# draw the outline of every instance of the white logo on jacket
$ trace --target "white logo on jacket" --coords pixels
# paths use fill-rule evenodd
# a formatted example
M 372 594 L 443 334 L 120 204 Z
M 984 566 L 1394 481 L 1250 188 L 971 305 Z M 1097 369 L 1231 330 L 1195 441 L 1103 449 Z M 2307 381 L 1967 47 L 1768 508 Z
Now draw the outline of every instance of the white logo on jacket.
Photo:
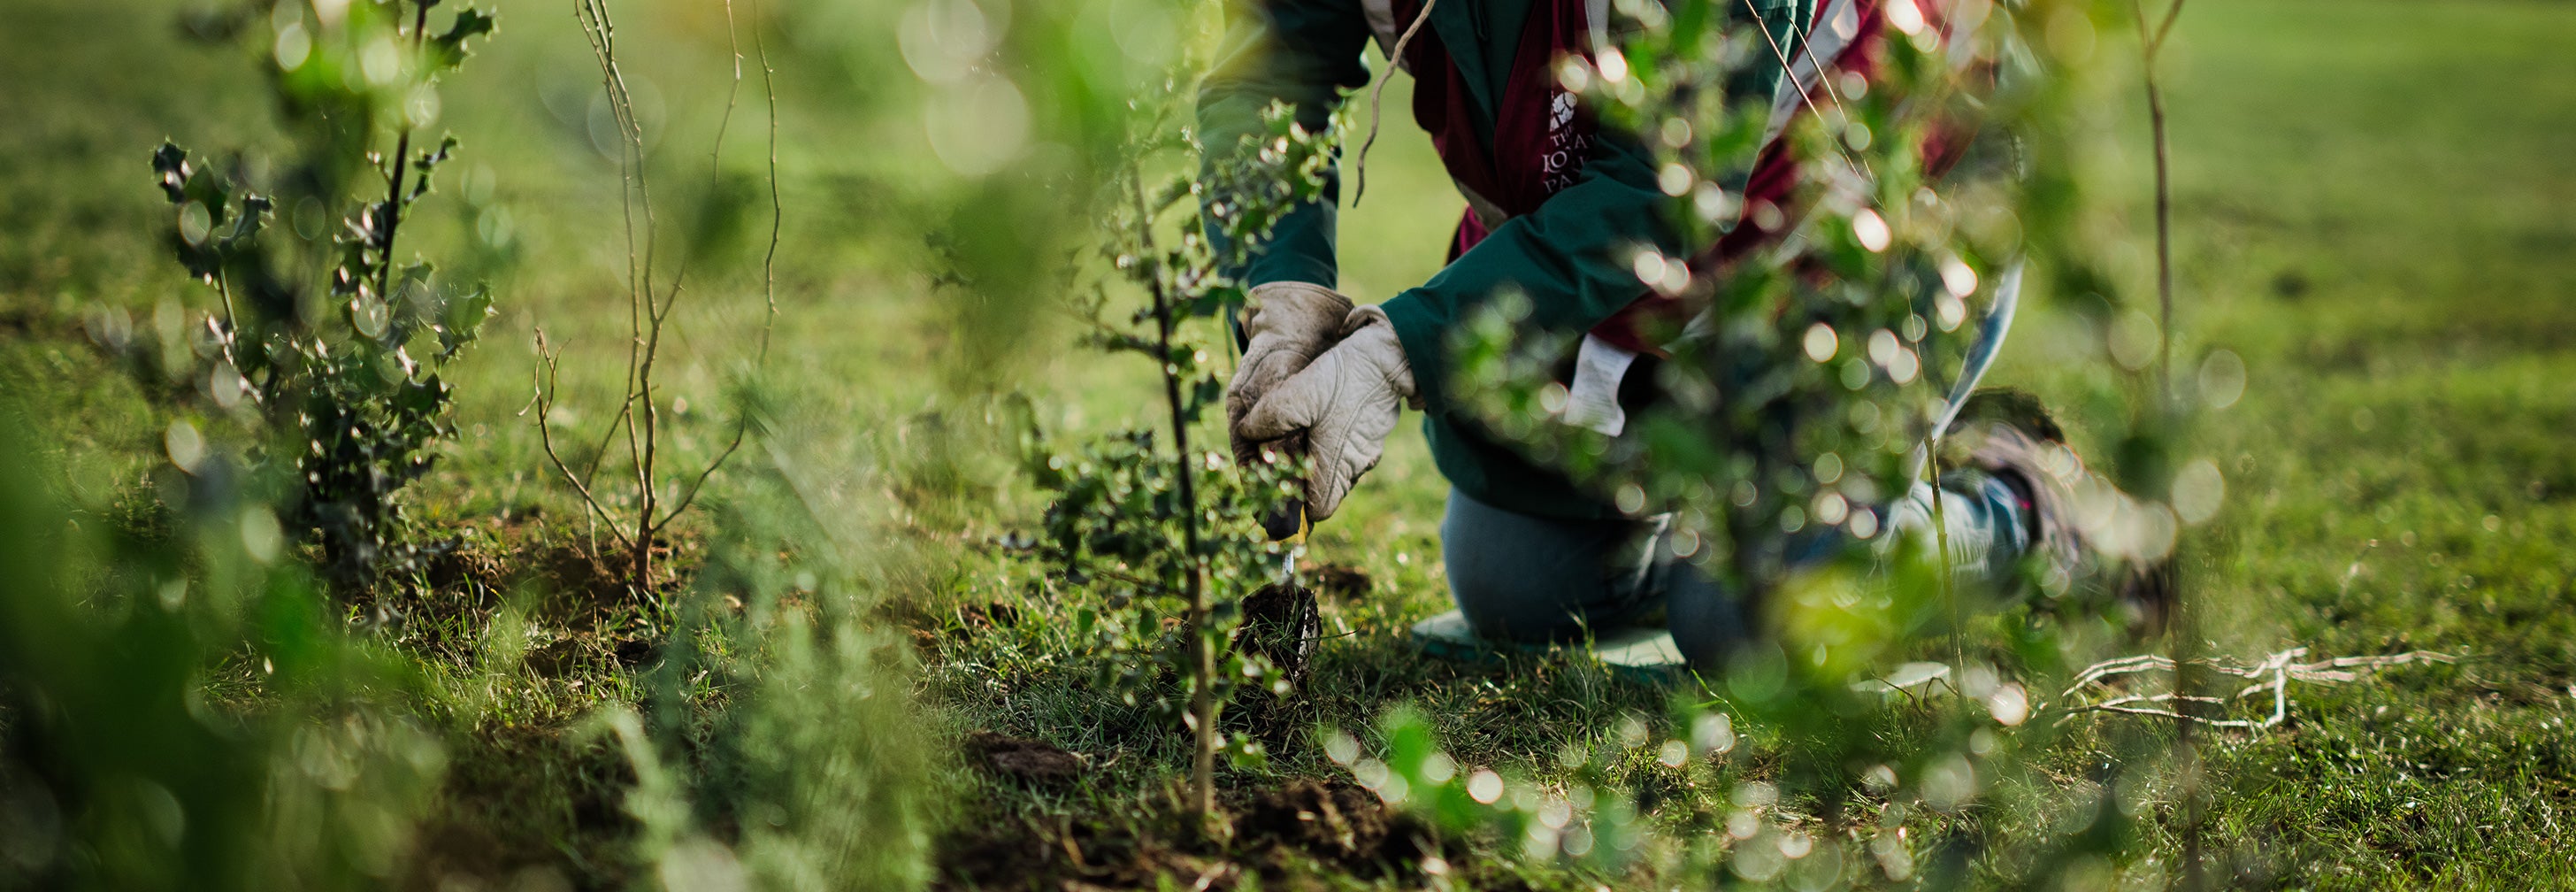
M 1592 138 L 1573 127 L 1578 99 L 1574 94 L 1552 89 L 1545 145 L 1541 148 L 1539 162 L 1543 190 L 1550 195 L 1572 185 Z

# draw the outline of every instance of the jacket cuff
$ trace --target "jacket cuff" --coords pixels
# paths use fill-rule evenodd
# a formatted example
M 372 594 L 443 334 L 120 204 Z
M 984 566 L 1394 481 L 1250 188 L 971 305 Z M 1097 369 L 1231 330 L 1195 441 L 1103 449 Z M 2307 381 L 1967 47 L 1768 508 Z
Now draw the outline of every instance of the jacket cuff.
M 1411 290 L 1379 304 L 1397 336 L 1414 380 L 1416 401 L 1425 411 L 1436 413 L 1445 411 L 1446 326 L 1433 310 Z
M 1299 256 L 1283 256 L 1283 252 L 1269 252 L 1257 259 L 1246 273 L 1243 287 L 1247 292 L 1252 288 L 1280 282 L 1291 282 L 1313 284 L 1329 290 L 1336 289 L 1338 282 L 1338 271 L 1331 261 L 1319 258 Z

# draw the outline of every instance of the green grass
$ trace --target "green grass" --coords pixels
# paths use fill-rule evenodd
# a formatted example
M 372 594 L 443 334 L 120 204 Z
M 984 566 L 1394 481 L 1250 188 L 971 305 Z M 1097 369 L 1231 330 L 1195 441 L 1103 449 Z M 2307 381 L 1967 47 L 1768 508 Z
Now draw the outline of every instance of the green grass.
M 2245 617 L 2239 649 L 2306 644 L 2325 654 L 2423 647 L 2468 655 L 2459 670 L 2305 696 L 2296 730 L 2221 749 L 2216 764 L 2231 780 L 2219 815 L 2287 885 L 2549 887 L 2570 881 L 2560 814 L 2576 791 L 2566 714 L 2570 699 L 2570 572 L 2561 546 L 2576 518 L 2566 495 L 2576 455 L 2562 444 L 2571 413 L 2568 305 L 2554 297 L 2576 282 L 2576 221 L 2555 209 L 2576 192 L 2576 174 L 2561 162 L 2576 137 L 2576 64 L 2554 49 L 2576 33 L 2567 10 L 2538 4 L 2252 4 L 2193 9 L 2186 80 L 2177 86 L 2178 205 L 2194 341 L 2237 348 L 2253 370 L 2245 401 L 2209 426 L 2206 450 L 2231 471 L 2226 528 L 2201 580 Z
M 2563 827 L 2576 803 L 2576 568 L 2560 545 L 2576 538 L 2576 352 L 2576 214 L 2576 8 L 2542 3 L 2238 0 L 2186 12 L 2171 74 L 2181 355 L 2234 350 L 2250 369 L 2243 400 L 2205 418 L 2192 447 L 2226 472 L 2228 507 L 2191 537 L 2189 577 L 2220 651 L 2247 658 L 2302 644 L 2321 656 L 2438 649 L 2463 661 L 2343 686 L 2295 688 L 2288 726 L 2210 743 L 2214 846 L 2238 883 L 2277 888 L 2537 888 L 2576 882 Z M 927 413 L 964 413 L 938 368 L 963 339 L 926 272 L 903 181 L 855 145 L 918 138 L 842 76 L 830 38 L 782 48 L 786 230 L 779 269 L 782 322 L 767 374 L 776 389 L 775 461 L 807 470 L 875 531 L 872 624 L 917 630 L 924 642 L 890 660 L 783 664 L 802 672 L 909 673 L 936 757 L 923 768 L 943 870 L 990 858 L 1056 858 L 1066 844 L 1194 881 L 1208 863 L 1173 841 L 1182 739 L 1095 695 L 1055 619 L 1080 592 L 1031 595 L 970 543 L 1023 524 L 1035 506 L 990 453 L 956 448 Z M 448 742 L 449 772 L 408 883 L 553 871 L 587 888 L 641 882 L 643 827 L 623 810 L 634 774 L 592 723 L 602 706 L 647 698 L 663 680 L 586 649 L 635 617 L 510 582 L 584 534 L 577 507 L 545 474 L 525 405 L 535 324 L 569 347 L 573 413 L 596 423 L 623 353 L 613 172 L 556 104 L 596 85 L 566 11 L 541 6 L 506 8 L 502 35 L 450 90 L 448 121 L 521 236 L 521 261 L 498 282 L 505 314 L 457 370 L 463 438 L 414 501 L 432 529 L 477 528 L 502 570 L 451 586 L 396 646 L 426 677 L 417 707 Z M 147 409 L 79 333 L 85 312 L 196 297 L 156 242 L 164 211 L 144 159 L 163 136 L 208 149 L 261 138 L 266 112 L 242 60 L 179 40 L 168 7 L 48 2 L 18 4 L 0 48 L 0 355 L 0 403 L 46 436 L 66 493 L 102 515 L 143 484 L 158 446 Z M 1563 745 L 1607 736 L 1621 714 L 1660 715 L 1667 692 L 1560 659 L 1460 667 L 1413 653 L 1404 626 L 1447 605 L 1436 529 L 1445 488 L 1409 422 L 1309 555 L 1366 572 L 1371 589 L 1327 601 L 1327 641 L 1300 716 L 1356 730 L 1400 702 L 1422 708 L 1462 762 L 1545 770 Z M 1344 217 L 1344 284 L 1361 301 L 1381 300 L 1435 270 L 1457 207 L 1397 85 L 1373 156 L 1370 199 Z M 1070 326 L 1045 317 L 1007 336 L 1011 362 L 968 374 L 1030 391 L 1047 425 L 1075 434 L 1157 422 L 1144 370 L 1070 350 Z M 707 408 L 678 421 L 684 462 L 702 461 L 724 434 L 723 385 L 744 361 L 759 316 L 756 266 L 733 256 L 684 312 L 672 390 Z M 642 62 L 680 133 L 704 132 L 720 104 L 722 33 L 674 4 L 631 15 L 629 44 L 673 47 Z M 971 729 L 1042 738 L 1093 760 L 1084 783 L 1028 789 L 971 770 L 951 742 Z M 2007 354 L 2001 377 L 2071 402 L 2109 387 L 2056 313 L 2041 312 Z M 2099 188 L 2130 212 L 2115 252 L 2149 249 L 2142 114 L 2121 107 L 2122 149 Z M 1683 783 L 1654 816 L 1673 828 L 1725 814 L 1731 782 L 1768 776 L 1758 753 L 1709 776 L 1657 776 Z M 1269 769 L 1228 775 L 1234 797 L 1340 770 L 1292 738 Z M 1451 853 L 1470 885 L 1584 887 L 1596 880 L 1538 869 L 1516 879 L 1478 842 Z M 2178 851 L 2169 823 L 2146 830 L 2147 853 L 2119 866 L 2126 885 L 2151 884 Z M 1287 870 L 1319 887 L 1403 884 L 1326 861 Z M 2081 733 L 2042 763 L 2077 778 L 2101 737 Z M 751 738 L 837 766 L 834 748 L 772 729 Z M 726 700 L 695 688 L 699 740 L 720 740 Z M 789 803 L 759 778 L 704 789 L 741 803 Z M 529 671 L 519 654 L 556 645 L 584 655 L 563 672 Z M 433 253 L 471 236 L 464 220 L 432 218 L 420 243 Z M 676 184 L 701 162 L 675 143 L 662 173 Z M 757 472 L 718 478 L 746 504 Z M 1016 624 L 982 619 L 996 600 L 1016 607 Z M 701 520 L 688 541 L 722 540 L 728 530 Z M 736 121 L 742 165 L 757 125 Z M 835 713 L 793 713 L 828 730 Z

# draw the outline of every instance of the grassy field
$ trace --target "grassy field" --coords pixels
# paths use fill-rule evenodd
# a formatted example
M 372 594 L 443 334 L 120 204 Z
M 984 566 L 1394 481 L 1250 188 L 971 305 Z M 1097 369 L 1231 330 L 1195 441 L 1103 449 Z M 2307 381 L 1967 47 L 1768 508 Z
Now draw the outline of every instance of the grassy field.
M 527 416 L 534 327 L 567 347 L 568 415 L 604 421 L 624 351 L 615 171 L 594 144 L 596 76 L 565 7 L 506 3 L 502 33 L 449 90 L 444 125 L 465 135 L 464 174 L 441 192 L 482 208 L 427 220 L 424 251 L 447 252 L 506 227 L 500 318 L 455 372 L 462 436 L 410 499 L 427 535 L 463 535 L 465 559 L 381 600 L 411 618 L 378 637 L 419 678 L 403 697 L 445 747 L 445 772 L 391 883 L 407 888 L 608 888 L 670 882 L 692 848 L 643 815 L 658 796 L 600 717 L 620 705 L 693 705 L 676 762 L 702 765 L 699 829 L 768 878 L 771 861 L 829 865 L 816 887 L 851 886 L 867 858 L 780 854 L 835 845 L 895 859 L 926 845 L 929 880 L 953 888 L 1253 882 L 1263 888 L 1664 886 L 1651 865 L 1613 877 L 1508 864 L 1490 839 L 1445 840 L 1450 874 L 1425 873 L 1406 824 L 1367 823 L 1328 845 L 1262 824 L 1330 800 L 1347 773 L 1295 733 L 1280 739 L 1268 767 L 1229 772 L 1224 796 L 1266 842 L 1216 852 L 1184 842 L 1173 809 L 1187 753 L 1134 709 L 1101 701 L 1067 651 L 1066 602 L 978 544 L 1026 526 L 1039 506 L 976 432 L 968 393 L 997 385 L 1027 392 L 1059 437 L 1159 422 L 1145 370 L 1071 349 L 1074 326 L 1046 312 L 995 331 L 961 331 L 909 213 L 930 201 L 896 158 L 920 158 L 918 127 L 868 88 L 860 46 L 818 11 L 793 17 L 779 51 L 784 216 L 766 442 L 718 480 L 714 507 L 675 536 L 683 564 L 756 586 L 765 570 L 705 556 L 715 545 L 774 528 L 847 546 L 841 583 L 870 594 L 835 627 L 871 649 L 717 640 L 709 648 L 780 654 L 738 688 L 655 669 L 664 617 L 601 596 L 578 503 L 551 481 Z M 2247 368 L 2243 399 L 2206 417 L 2191 447 L 2225 472 L 2225 510 L 2189 535 L 2190 577 L 2218 651 L 2248 660 L 2298 645 L 2321 657 L 2434 649 L 2462 659 L 2345 685 L 2295 687 L 2284 727 L 2209 741 L 2213 859 L 2229 882 L 2255 888 L 2550 888 L 2576 884 L 2576 851 L 2563 842 L 2576 798 L 2576 566 L 2558 546 L 2576 538 L 2576 300 L 2576 6 L 2506 1 L 2240 0 L 2189 9 L 2171 59 L 2181 356 L 2231 350 Z M 115 516 L 163 465 L 159 422 L 83 333 L 100 307 L 148 316 L 165 300 L 200 300 L 159 242 L 167 214 L 145 161 L 165 136 L 206 149 L 265 138 L 268 109 L 241 57 L 182 39 L 173 5 L 25 0 L 0 42 L 0 338 L 0 413 L 40 436 L 49 483 L 87 516 Z M 1446 489 L 1408 419 L 1379 467 L 1314 539 L 1308 558 L 1365 576 L 1325 599 L 1327 642 L 1293 719 L 1359 730 L 1399 703 L 1427 714 L 1460 763 L 1549 772 L 1561 747 L 1610 737 L 1624 715 L 1661 716 L 1670 692 L 1564 658 L 1462 666 L 1414 653 L 1403 629 L 1447 606 L 1436 527 Z M 1433 272 L 1457 207 L 1397 83 L 1372 165 L 1371 200 L 1344 216 L 1344 289 L 1376 301 Z M 675 421 L 682 463 L 702 463 L 727 437 L 726 387 L 746 368 L 762 313 L 757 244 L 727 246 L 682 313 L 669 391 L 704 407 Z M 664 173 L 698 168 L 722 99 L 723 22 L 695 4 L 663 3 L 629 15 L 629 45 L 667 47 L 634 63 L 672 132 Z M 2109 386 L 2072 356 L 2073 322 L 2051 310 L 2024 324 L 1998 375 L 2069 401 Z M 1686 834 L 1723 820 L 1735 788 L 1772 770 L 1756 753 L 1706 775 L 1678 775 L 1650 821 Z M 2121 109 L 2125 148 L 2098 189 L 2137 213 L 2116 252 L 2136 261 L 2150 246 L 2142 112 Z M 1086 759 L 1077 782 L 1027 785 L 984 769 L 995 741 L 976 732 L 1042 741 Z M 2153 822 L 2100 888 L 2159 886 L 2180 850 L 2170 822 Z M 758 509 L 781 476 L 810 483 L 808 526 L 778 525 Z M 2041 762 L 2076 787 L 2106 739 L 2086 730 Z M 756 172 L 756 117 L 735 121 L 733 167 Z M 1981 863 L 1969 876 L 2001 886 L 2013 866 Z M 2104 34 L 2097 52 L 2126 61 L 2126 35 Z M 963 341 L 1004 343 L 970 367 Z M 206 672 L 220 686 L 248 671 L 230 664 Z M 767 761 L 722 748 L 774 743 Z

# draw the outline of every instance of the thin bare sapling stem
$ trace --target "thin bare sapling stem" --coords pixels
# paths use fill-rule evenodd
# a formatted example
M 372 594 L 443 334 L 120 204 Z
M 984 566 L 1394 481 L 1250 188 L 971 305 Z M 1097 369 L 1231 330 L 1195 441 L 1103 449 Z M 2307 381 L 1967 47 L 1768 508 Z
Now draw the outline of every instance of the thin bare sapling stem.
M 691 506 L 712 475 L 736 455 L 752 423 L 748 409 L 740 415 L 725 445 L 701 468 L 666 502 L 659 486 L 664 478 L 659 407 L 655 376 L 663 338 L 685 288 L 689 262 L 683 258 L 666 287 L 656 282 L 659 227 L 650 190 L 643 130 L 616 56 L 613 21 L 603 0 L 576 0 L 574 12 L 601 72 L 603 88 L 620 131 L 621 214 L 627 251 L 628 359 L 620 402 L 583 468 L 577 472 L 555 447 L 550 422 L 557 395 L 558 357 L 541 329 L 535 334 L 540 358 L 534 403 L 543 447 L 553 468 L 577 491 L 592 518 L 609 529 L 623 555 L 629 589 L 642 601 L 659 602 L 654 592 L 654 546 L 660 535 Z M 772 217 L 763 259 L 764 316 L 758 339 L 758 360 L 764 362 L 777 312 L 774 269 L 782 212 L 777 179 L 777 107 L 773 75 L 755 11 L 754 42 L 769 114 L 766 170 Z M 594 479 L 620 434 L 626 440 L 633 489 L 633 515 L 622 517 L 599 497 Z M 709 156 L 710 183 L 720 178 L 724 140 L 739 99 L 744 60 L 732 2 L 724 2 L 732 69 L 726 102 Z
M 2169 436 L 2182 415 L 2171 372 L 2174 316 L 2171 215 L 2171 185 L 2167 118 L 2157 71 L 2160 54 L 2185 4 L 2185 0 L 2172 0 L 2152 27 L 2143 0 L 2130 0 L 2140 39 L 2142 82 L 2148 109 L 2153 153 L 2159 338 L 2153 423 Z M 2183 799 L 2182 870 L 2176 878 L 2176 888 L 2195 891 L 2206 888 L 2203 870 L 2205 809 L 2203 801 L 2203 767 L 2192 721 L 2180 718 L 2188 705 L 2199 701 L 2196 616 L 2180 576 L 2180 542 L 2169 559 L 2171 592 L 2169 632 L 2174 665 L 2172 694 L 2176 708 L 2176 749 Z

